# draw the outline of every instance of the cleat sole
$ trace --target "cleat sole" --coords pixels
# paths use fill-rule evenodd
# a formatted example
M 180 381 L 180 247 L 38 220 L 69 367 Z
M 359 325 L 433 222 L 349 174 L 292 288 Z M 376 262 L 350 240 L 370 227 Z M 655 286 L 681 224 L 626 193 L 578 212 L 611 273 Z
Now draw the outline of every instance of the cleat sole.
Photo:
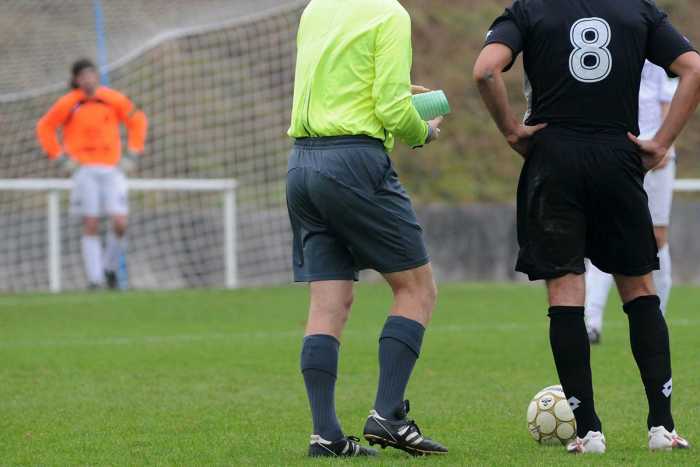
M 435 451 L 427 451 L 413 448 L 406 446 L 402 446 L 390 440 L 385 439 L 374 435 L 367 435 L 367 434 L 363 436 L 368 442 L 371 446 L 375 444 L 379 445 L 384 449 L 388 446 L 405 452 L 412 456 L 417 457 L 427 456 L 432 455 L 443 455 L 449 452 Z

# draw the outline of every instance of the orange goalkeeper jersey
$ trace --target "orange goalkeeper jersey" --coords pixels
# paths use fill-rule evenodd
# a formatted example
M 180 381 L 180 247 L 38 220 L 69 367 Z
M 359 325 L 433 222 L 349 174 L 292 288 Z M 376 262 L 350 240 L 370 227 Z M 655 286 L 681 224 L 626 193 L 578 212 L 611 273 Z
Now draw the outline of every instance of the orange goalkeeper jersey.
M 121 142 L 119 125 L 123 123 L 128 130 L 128 148 L 130 152 L 141 153 L 144 149 L 148 123 L 144 113 L 136 109 L 130 100 L 121 93 L 106 87 L 99 87 L 93 96 L 89 97 L 80 89 L 73 90 L 59 99 L 39 121 L 37 125 L 37 135 L 39 142 L 51 160 L 64 153 L 82 165 L 100 165 L 113 166 L 119 163 L 121 155 Z M 62 142 L 58 139 L 57 130 L 62 129 Z

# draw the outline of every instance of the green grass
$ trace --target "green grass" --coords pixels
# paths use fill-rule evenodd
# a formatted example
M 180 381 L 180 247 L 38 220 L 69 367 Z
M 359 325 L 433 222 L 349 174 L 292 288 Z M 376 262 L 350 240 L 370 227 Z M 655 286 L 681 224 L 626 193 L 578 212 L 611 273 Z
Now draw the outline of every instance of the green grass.
M 310 424 L 303 385 L 297 366 L 307 298 L 303 287 L 228 292 L 221 291 L 0 297 L 0 464 L 90 465 L 315 465 L 304 457 Z M 610 303 L 603 344 L 592 353 L 599 410 L 609 442 L 609 453 L 603 458 L 568 458 L 563 449 L 538 447 L 529 437 L 524 423 L 528 400 L 540 388 L 557 382 L 547 339 L 544 294 L 539 287 L 504 285 L 445 285 L 408 393 L 415 417 L 427 434 L 447 444 L 452 453 L 441 459 L 413 460 L 399 451 L 385 450 L 375 465 L 439 464 L 448 465 L 557 465 L 561 464 L 662 465 L 700 464 L 698 451 L 650 454 L 645 448 L 645 401 L 627 342 L 625 320 L 616 303 Z M 382 285 L 359 286 L 356 305 L 343 342 L 337 398 L 338 413 L 348 434 L 359 434 L 373 399 L 377 375 L 376 340 L 391 298 Z M 683 434 L 693 441 L 700 442 L 700 367 L 698 351 L 700 289 L 677 288 L 672 297 L 670 324 L 674 347 L 675 416 Z

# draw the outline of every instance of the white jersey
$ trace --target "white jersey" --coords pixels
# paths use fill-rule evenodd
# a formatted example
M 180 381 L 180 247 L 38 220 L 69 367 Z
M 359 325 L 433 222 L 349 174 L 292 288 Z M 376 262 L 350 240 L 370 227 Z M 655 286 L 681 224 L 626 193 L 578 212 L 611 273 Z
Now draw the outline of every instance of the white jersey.
M 639 96 L 639 119 L 640 135 L 642 139 L 649 139 L 653 137 L 660 128 L 663 122 L 663 117 L 661 105 L 665 103 L 670 103 L 678 87 L 678 79 L 669 79 L 664 70 L 648 61 L 646 61 L 642 73 L 642 77 Z
M 647 61 L 644 66 L 642 73 L 642 79 L 640 87 L 639 108 L 639 118 L 640 134 L 642 139 L 652 139 L 660 128 L 664 119 L 661 104 L 670 103 L 678 87 L 678 80 L 669 78 L 663 69 Z M 653 221 L 655 226 L 669 226 L 672 204 L 673 190 L 676 168 L 674 159 L 665 168 L 652 171 L 646 175 L 644 185 L 649 198 L 649 206 Z M 675 159 L 675 151 L 670 156 Z

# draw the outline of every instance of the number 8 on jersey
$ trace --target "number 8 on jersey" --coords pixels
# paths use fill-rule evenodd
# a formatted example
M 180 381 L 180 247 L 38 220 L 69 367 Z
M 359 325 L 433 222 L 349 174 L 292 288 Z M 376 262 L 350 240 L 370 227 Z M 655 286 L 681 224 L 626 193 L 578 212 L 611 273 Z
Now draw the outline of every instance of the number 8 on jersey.
M 570 33 L 570 40 L 575 49 L 570 53 L 569 64 L 571 75 L 579 81 L 585 83 L 593 83 L 601 81 L 608 77 L 612 68 L 612 56 L 608 48 L 611 38 L 611 29 L 607 21 L 601 18 L 594 17 L 579 19 L 572 27 Z

